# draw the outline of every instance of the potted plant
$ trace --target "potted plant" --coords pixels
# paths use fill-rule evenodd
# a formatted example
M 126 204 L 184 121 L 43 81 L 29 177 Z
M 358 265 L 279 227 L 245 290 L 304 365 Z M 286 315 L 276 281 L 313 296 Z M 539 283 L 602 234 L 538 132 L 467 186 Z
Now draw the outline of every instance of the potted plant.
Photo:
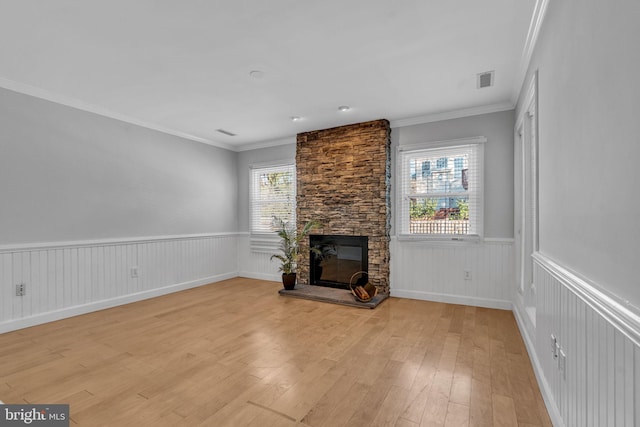
M 317 221 L 309 221 L 305 224 L 300 233 L 297 232 L 295 225 L 274 216 L 274 224 L 277 234 L 281 238 L 279 250 L 282 254 L 272 254 L 271 259 L 275 258 L 282 261 L 278 271 L 282 271 L 282 279 L 284 288 L 288 290 L 294 289 L 296 283 L 297 273 L 297 263 L 299 252 L 299 245 L 309 234 L 313 230 L 321 226 Z M 319 249 L 311 248 L 311 251 L 319 253 Z

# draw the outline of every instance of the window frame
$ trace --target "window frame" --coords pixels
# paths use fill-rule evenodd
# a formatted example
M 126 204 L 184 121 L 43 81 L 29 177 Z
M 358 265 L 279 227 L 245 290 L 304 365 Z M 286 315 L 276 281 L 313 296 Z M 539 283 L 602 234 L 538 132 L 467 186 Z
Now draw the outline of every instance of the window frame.
M 256 194 L 256 174 L 269 173 L 269 170 L 275 172 L 279 169 L 290 168 L 293 174 L 292 197 L 293 201 L 290 221 L 296 222 L 297 173 L 295 161 L 291 160 L 284 160 L 280 161 L 251 164 L 249 168 L 249 224 L 250 246 L 253 251 L 262 252 L 272 252 L 278 247 L 279 239 L 276 232 L 253 228 L 256 223 L 254 220 L 257 214 L 255 209 L 261 204 L 253 198 Z
M 396 202 L 396 235 L 399 240 L 445 242 L 480 242 L 484 236 L 484 146 L 487 140 L 483 135 L 469 138 L 433 141 L 398 146 L 396 150 Z M 409 214 L 410 193 L 405 191 L 409 186 L 407 180 L 411 180 L 411 168 L 403 164 L 413 154 L 426 151 L 437 150 L 458 150 L 466 146 L 471 147 L 474 152 L 477 171 L 478 182 L 474 191 L 468 194 L 477 198 L 477 202 L 473 206 L 474 211 L 473 218 L 470 214 L 470 221 L 474 222 L 472 226 L 473 234 L 443 234 L 409 233 L 409 217 L 404 218 L 403 214 Z

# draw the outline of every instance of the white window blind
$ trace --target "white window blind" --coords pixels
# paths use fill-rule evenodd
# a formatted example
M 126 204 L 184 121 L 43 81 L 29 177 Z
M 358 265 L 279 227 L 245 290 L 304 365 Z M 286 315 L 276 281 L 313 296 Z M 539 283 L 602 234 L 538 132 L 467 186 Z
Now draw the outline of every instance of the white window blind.
M 399 186 L 399 235 L 404 236 L 442 238 L 458 240 L 471 236 L 475 237 L 482 236 L 483 214 L 483 148 L 484 136 L 461 140 L 457 140 L 398 147 L 398 158 Z
M 286 165 L 263 166 L 255 166 L 251 168 L 250 203 L 251 218 L 250 231 L 252 235 L 273 234 L 273 220 L 274 216 L 295 224 L 296 173 L 294 164 L 284 164 Z

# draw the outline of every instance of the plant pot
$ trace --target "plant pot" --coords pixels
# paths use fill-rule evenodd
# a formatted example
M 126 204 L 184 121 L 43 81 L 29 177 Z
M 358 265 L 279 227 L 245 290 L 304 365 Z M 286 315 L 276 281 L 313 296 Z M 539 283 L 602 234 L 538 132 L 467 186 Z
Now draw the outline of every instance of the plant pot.
M 282 275 L 282 279 L 283 285 L 286 290 L 292 290 L 295 288 L 296 280 L 296 273 L 289 273 L 287 274 L 283 273 Z

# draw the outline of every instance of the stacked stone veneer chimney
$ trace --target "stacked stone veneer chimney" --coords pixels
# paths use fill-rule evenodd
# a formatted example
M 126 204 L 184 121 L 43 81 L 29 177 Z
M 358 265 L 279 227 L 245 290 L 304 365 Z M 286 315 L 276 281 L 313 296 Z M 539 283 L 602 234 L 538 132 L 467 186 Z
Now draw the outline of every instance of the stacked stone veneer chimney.
M 297 134 L 296 164 L 297 170 L 297 223 L 298 231 L 309 220 L 316 219 L 324 225 L 315 234 L 368 236 L 368 259 L 369 281 L 377 287 L 379 292 L 389 293 L 390 175 L 390 128 L 388 120 L 378 120 L 369 122 Z M 309 243 L 307 239 L 301 246 L 298 268 L 298 284 L 309 284 Z

